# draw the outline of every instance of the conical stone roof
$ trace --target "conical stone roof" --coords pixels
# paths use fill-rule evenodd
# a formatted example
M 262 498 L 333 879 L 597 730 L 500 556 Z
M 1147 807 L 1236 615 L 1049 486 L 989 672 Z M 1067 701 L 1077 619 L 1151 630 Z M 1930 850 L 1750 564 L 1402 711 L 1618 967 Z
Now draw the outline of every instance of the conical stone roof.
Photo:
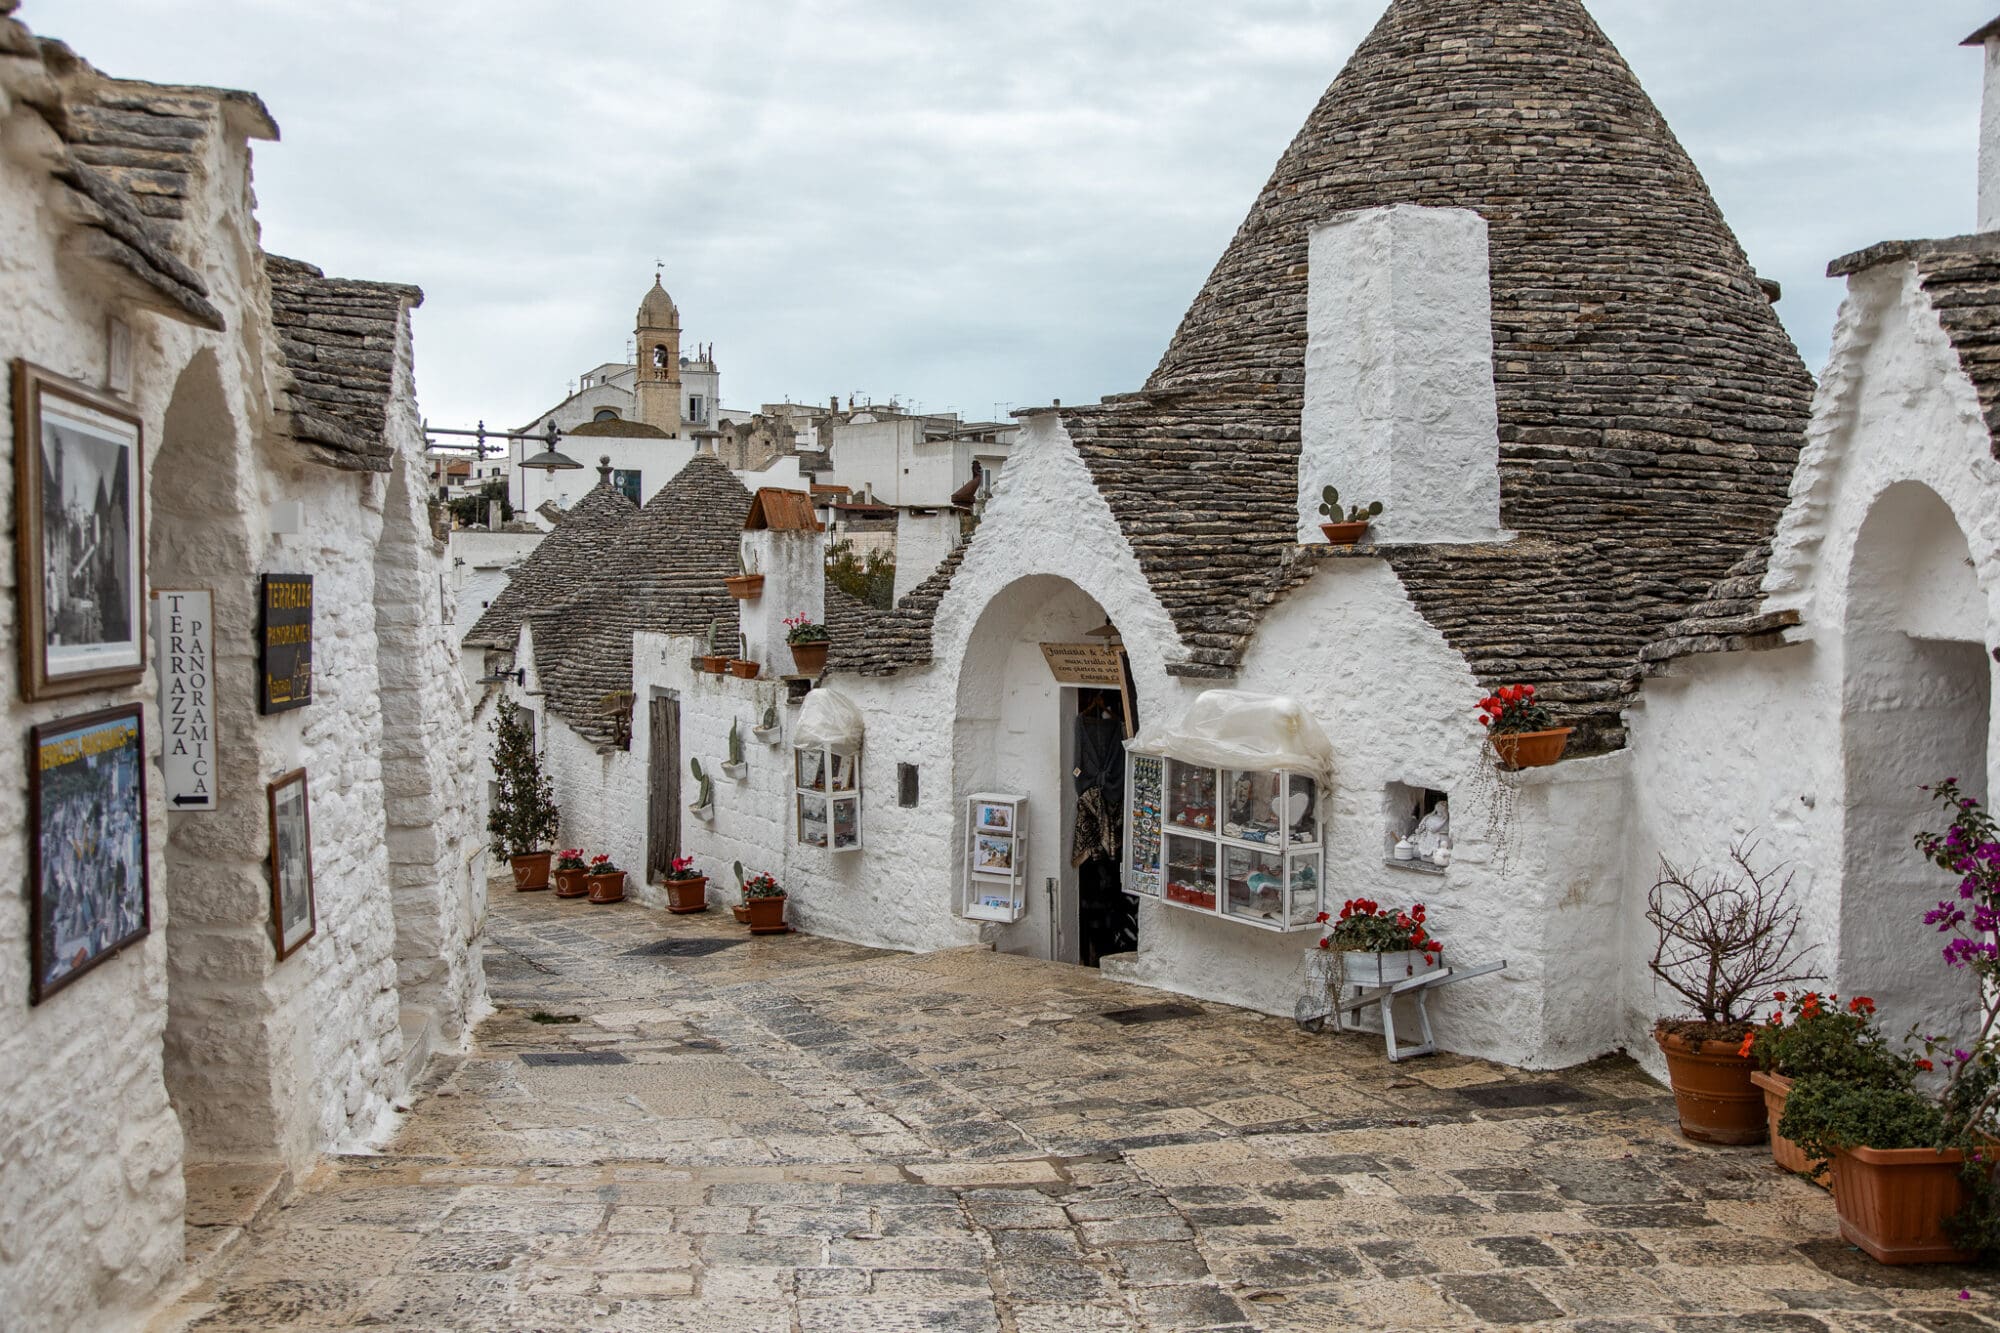
M 1640 647 L 1683 615 L 1749 549 L 1766 539 L 1782 507 L 1809 409 L 1812 381 L 1697 171 L 1619 54 L 1577 0 L 1395 0 L 1293 140 L 1189 310 L 1143 393 L 1063 416 L 1191 654 L 1181 674 L 1229 676 L 1268 604 L 1307 576 L 1294 543 L 1310 230 L 1342 212 L 1401 203 L 1475 209 L 1489 223 L 1503 519 L 1523 540 L 1484 548 L 1384 548 L 1415 602 L 1487 683 L 1534 679 L 1600 749 L 1622 742 L 1615 713 L 1629 697 Z
M 596 566 L 602 533 L 630 519 L 639 510 L 624 493 L 600 482 L 568 510 L 528 556 L 465 637 L 465 644 L 510 651 L 516 647 L 520 626 L 527 615 L 550 608 L 573 597 Z

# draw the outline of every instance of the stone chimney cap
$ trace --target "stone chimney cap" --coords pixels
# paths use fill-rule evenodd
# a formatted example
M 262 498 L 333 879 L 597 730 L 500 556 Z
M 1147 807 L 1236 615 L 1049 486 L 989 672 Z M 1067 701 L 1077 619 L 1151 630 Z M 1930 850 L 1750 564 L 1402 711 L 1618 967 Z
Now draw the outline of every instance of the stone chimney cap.
M 1982 46 L 1989 40 L 2000 37 L 2000 18 L 1996 18 L 1972 34 L 1960 44 L 1967 46 Z

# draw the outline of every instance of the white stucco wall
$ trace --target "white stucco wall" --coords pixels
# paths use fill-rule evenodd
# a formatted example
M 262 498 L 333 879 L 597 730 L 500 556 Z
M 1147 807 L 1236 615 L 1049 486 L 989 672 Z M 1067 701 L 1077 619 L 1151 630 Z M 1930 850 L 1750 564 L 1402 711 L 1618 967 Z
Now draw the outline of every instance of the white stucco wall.
M 1983 46 L 1984 86 L 1980 132 L 1977 229 L 1982 232 L 2000 229 L 2000 36 L 1987 38 Z

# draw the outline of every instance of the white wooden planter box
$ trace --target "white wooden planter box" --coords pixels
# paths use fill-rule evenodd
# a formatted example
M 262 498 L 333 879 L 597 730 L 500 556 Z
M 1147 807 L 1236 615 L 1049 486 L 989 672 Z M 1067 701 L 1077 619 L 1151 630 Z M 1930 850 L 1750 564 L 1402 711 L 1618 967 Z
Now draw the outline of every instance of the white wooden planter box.
M 1374 986 L 1395 984 L 1436 969 L 1426 962 L 1422 951 L 1407 951 L 1384 953 L 1349 951 L 1344 954 L 1344 979 L 1349 986 Z

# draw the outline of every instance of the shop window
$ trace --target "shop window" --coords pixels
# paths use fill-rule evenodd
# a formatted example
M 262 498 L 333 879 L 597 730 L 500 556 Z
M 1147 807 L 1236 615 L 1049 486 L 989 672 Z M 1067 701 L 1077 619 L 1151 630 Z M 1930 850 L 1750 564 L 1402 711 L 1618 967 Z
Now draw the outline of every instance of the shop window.
M 1271 930 L 1284 931 L 1313 926 L 1321 909 L 1320 784 L 1310 775 L 1279 769 L 1219 769 L 1162 756 L 1134 754 L 1128 766 L 1126 891 Z
M 1451 860 L 1450 811 L 1448 793 L 1416 785 L 1389 783 L 1385 789 L 1384 808 L 1383 856 L 1388 865 L 1401 869 L 1441 874 Z
M 805 845 L 837 851 L 858 850 L 861 845 L 860 816 L 861 797 L 858 755 L 819 746 L 795 748 L 796 840 Z

